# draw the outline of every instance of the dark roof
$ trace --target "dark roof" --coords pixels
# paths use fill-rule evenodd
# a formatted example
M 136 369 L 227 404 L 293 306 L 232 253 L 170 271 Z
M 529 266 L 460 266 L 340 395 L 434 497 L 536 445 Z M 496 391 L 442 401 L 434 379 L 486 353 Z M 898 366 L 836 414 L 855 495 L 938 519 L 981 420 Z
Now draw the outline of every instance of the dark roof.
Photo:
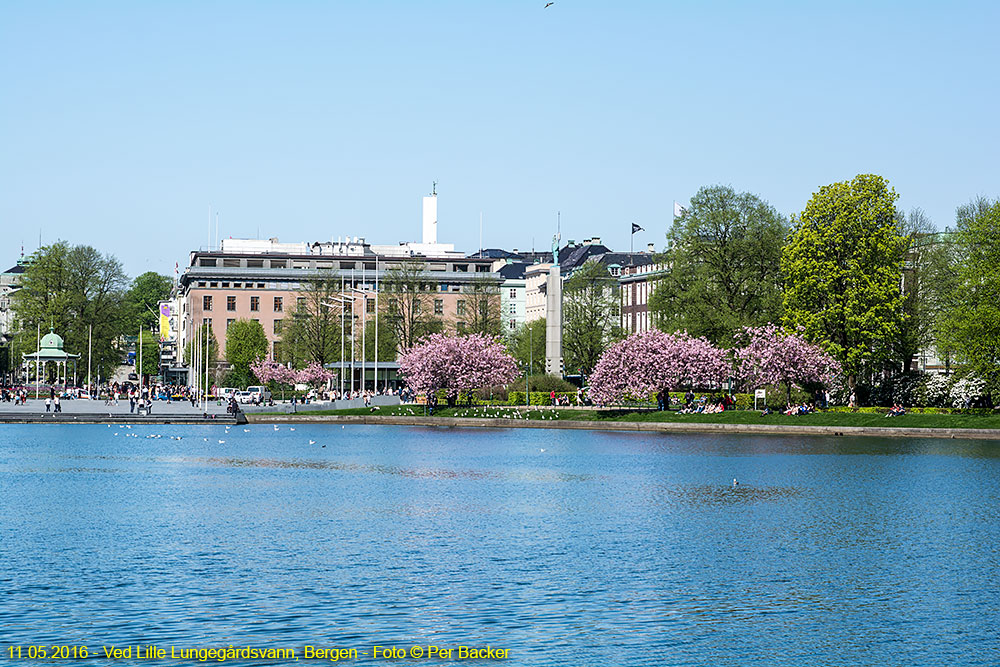
M 490 248 L 467 255 L 466 258 L 476 258 L 503 259 L 520 258 L 520 254 L 497 248 Z
M 11 274 L 19 274 L 24 273 L 27 267 L 23 263 L 19 263 L 4 272 L 6 273 Z
M 525 270 L 531 264 L 525 263 L 520 263 L 516 262 L 505 265 L 497 272 L 505 279 L 523 279 L 525 275 Z

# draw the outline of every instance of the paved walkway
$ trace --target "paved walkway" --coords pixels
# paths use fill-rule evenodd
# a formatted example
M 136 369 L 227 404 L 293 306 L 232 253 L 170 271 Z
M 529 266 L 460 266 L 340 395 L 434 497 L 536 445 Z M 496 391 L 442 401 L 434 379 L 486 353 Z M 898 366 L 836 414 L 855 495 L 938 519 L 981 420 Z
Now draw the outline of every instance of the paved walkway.
M 76 400 L 61 400 L 62 415 L 110 415 L 114 417 L 130 415 L 129 403 L 127 400 L 120 400 L 117 405 L 105 405 L 104 400 L 74 399 Z M 190 402 L 169 401 L 153 401 L 151 415 L 201 417 L 205 412 L 201 405 L 193 407 Z M 29 398 L 26 405 L 16 405 L 12 402 L 0 402 L 0 419 L 7 417 L 45 415 L 44 399 L 37 400 Z M 226 415 L 226 405 L 209 402 L 208 413 Z

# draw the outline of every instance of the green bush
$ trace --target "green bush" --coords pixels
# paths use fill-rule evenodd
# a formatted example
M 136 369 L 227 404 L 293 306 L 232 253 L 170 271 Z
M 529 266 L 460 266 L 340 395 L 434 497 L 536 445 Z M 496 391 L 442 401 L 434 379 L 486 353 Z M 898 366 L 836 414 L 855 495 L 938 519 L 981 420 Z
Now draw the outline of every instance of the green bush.
M 551 405 L 552 403 L 550 392 L 534 391 L 530 393 L 530 405 Z M 509 391 L 507 404 L 512 406 L 525 405 L 525 391 Z M 568 397 L 571 405 L 576 405 L 576 391 L 561 391 L 556 393 L 556 397 Z

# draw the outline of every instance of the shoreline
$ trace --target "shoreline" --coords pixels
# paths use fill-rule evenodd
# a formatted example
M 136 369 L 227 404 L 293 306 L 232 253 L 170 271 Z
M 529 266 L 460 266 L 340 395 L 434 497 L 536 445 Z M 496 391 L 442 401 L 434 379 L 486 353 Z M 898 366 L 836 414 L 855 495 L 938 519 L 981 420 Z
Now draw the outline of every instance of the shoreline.
M 738 433 L 762 435 L 804 435 L 890 437 L 924 437 L 954 439 L 1000 440 L 1000 429 L 974 429 L 952 428 L 844 426 L 695 423 L 671 422 L 635 422 L 551 420 L 527 420 L 496 418 L 403 416 L 385 415 L 356 415 L 255 414 L 246 416 L 249 424 L 276 424 L 280 423 L 389 425 L 455 428 L 526 428 L 667 433 Z

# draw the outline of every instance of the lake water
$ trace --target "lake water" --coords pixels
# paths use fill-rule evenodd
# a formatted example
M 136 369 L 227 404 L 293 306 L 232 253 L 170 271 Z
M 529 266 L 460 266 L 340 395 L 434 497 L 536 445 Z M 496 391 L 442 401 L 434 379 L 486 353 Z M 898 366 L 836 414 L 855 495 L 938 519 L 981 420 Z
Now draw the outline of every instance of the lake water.
M 303 646 L 358 648 L 357 664 L 369 664 L 372 646 L 490 646 L 509 650 L 507 665 L 997 665 L 1000 656 L 1000 442 L 643 434 L 318 425 L 237 427 L 183 426 L 68 426 L 0 426 L 0 663 L 41 664 L 38 660 L 10 660 L 10 646 L 87 646 L 92 657 L 107 646 L 294 648 L 301 662 Z M 159 661 L 89 659 L 84 664 L 176 664 L 168 657 Z M 287 661 L 231 661 L 223 664 L 291 664 Z M 406 664 L 445 664 L 425 657 Z

